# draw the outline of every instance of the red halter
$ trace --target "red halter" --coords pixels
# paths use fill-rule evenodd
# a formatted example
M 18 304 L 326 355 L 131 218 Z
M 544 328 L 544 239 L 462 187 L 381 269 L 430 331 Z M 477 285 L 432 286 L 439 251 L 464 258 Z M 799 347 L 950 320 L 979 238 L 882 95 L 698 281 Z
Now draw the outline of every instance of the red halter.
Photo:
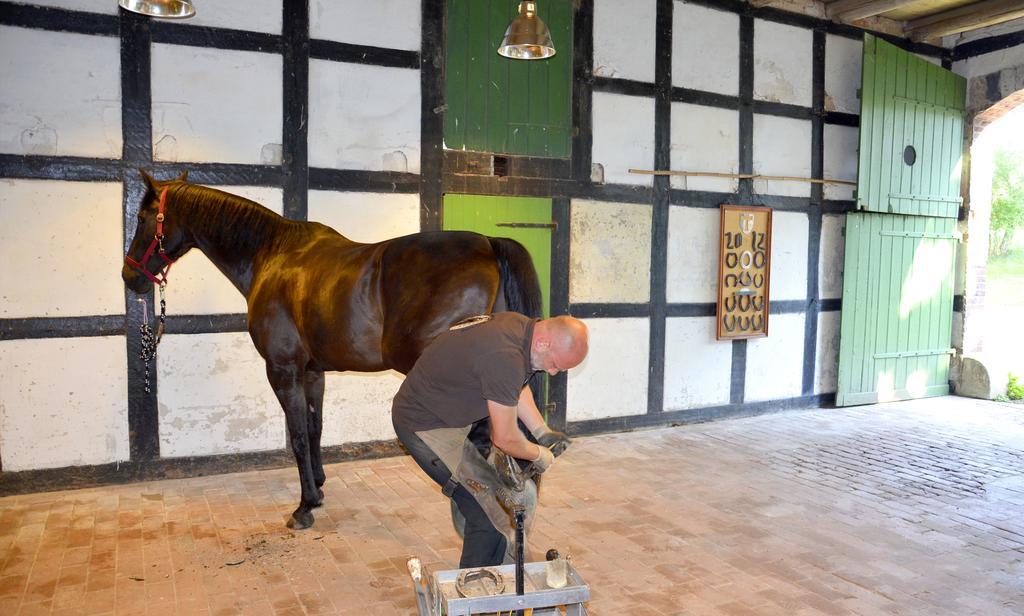
M 129 256 L 125 256 L 126 263 L 138 270 L 153 282 L 162 287 L 167 284 L 167 278 L 171 265 L 175 262 L 166 255 L 163 245 L 163 228 L 165 204 L 167 189 L 165 187 L 161 193 L 156 220 L 157 224 L 154 238 L 140 262 L 133 259 Z M 155 275 L 146 270 L 145 265 L 153 254 L 154 249 L 158 249 L 158 254 L 165 263 Z

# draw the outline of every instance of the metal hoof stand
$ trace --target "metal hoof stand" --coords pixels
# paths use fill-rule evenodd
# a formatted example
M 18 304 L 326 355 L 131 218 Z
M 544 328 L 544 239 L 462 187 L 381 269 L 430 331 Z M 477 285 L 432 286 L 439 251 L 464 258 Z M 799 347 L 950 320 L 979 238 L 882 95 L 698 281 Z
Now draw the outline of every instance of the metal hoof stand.
M 524 590 L 522 596 L 515 593 L 515 564 L 487 568 L 483 571 L 500 573 L 501 580 L 495 585 L 490 575 L 482 576 L 491 581 L 481 587 L 502 588 L 492 594 L 465 593 L 478 596 L 463 596 L 456 585 L 460 575 L 473 574 L 478 569 L 465 569 L 438 571 L 427 577 L 423 576 L 419 559 L 413 558 L 408 562 L 420 616 L 468 616 L 480 614 L 491 614 L 532 609 L 532 616 L 553 616 L 562 614 L 559 608 L 564 608 L 566 616 L 585 616 L 587 612 L 583 603 L 589 599 L 589 587 L 580 576 L 571 563 L 567 563 L 567 584 L 563 587 L 555 589 L 547 587 L 546 562 L 525 563 Z

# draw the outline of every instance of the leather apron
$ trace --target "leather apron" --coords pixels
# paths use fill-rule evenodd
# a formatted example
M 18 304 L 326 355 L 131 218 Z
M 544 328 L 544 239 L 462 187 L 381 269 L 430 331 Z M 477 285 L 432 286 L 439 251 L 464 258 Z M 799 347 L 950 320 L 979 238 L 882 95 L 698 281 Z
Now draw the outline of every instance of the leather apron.
M 471 426 L 457 428 L 441 428 L 415 432 L 423 441 L 453 473 L 453 481 L 467 489 L 481 507 L 494 527 L 507 538 L 507 546 L 504 563 L 514 562 L 515 535 L 512 512 L 503 503 L 513 503 L 524 506 L 526 510 L 524 521 L 524 538 L 532 527 L 538 499 L 537 485 L 533 479 L 526 480 L 524 488 L 520 491 L 511 490 L 502 482 L 495 467 L 493 448 L 490 456 L 486 460 L 468 437 Z M 529 552 L 524 544 L 524 551 L 530 561 Z M 453 505 L 453 515 L 458 510 Z

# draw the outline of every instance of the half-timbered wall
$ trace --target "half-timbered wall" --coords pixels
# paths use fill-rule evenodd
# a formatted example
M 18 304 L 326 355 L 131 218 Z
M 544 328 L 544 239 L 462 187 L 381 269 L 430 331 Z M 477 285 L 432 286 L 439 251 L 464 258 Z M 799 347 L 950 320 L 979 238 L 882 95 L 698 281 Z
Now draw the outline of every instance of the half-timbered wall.
M 153 394 L 144 393 L 137 332 L 144 313 L 154 319 L 154 296 L 139 299 L 119 282 L 119 270 L 141 190 L 138 166 L 165 179 L 188 169 L 191 180 L 245 196 L 289 217 L 326 222 L 358 241 L 374 241 L 420 230 L 419 178 L 421 133 L 420 0 L 338 1 L 223 0 L 201 4 L 197 18 L 178 22 L 154 21 L 118 10 L 115 2 L 64 0 L 0 4 L 0 235 L 2 304 L 0 308 L 0 461 L 5 472 L 84 465 L 86 480 L 122 479 L 153 474 L 154 462 L 187 473 L 242 465 L 254 458 L 209 458 L 221 454 L 256 454 L 258 460 L 287 460 L 284 418 L 245 329 L 245 300 L 199 251 L 190 252 L 174 266 L 168 291 L 169 327 L 150 370 Z M 326 406 L 345 411 L 327 413 L 323 442 L 339 455 L 350 455 L 352 443 L 385 442 L 393 438 L 386 405 L 402 380 L 395 373 L 329 375 Z
M 714 178 L 669 178 L 630 174 L 630 168 L 856 178 L 860 30 L 733 0 L 601 0 L 574 3 L 572 53 L 572 157 L 567 161 L 533 158 L 527 178 L 467 177 L 458 157 L 443 153 L 445 9 L 436 0 L 221 0 L 201 3 L 195 20 L 171 23 L 117 12 L 114 0 L 40 0 L 31 4 L 0 1 L 0 458 L 4 490 L 286 464 L 283 418 L 245 331 L 244 301 L 201 255 L 192 253 L 174 268 L 168 293 L 168 333 L 150 370 L 154 393 L 145 393 L 137 327 L 155 314 L 152 294 L 142 303 L 120 283 L 119 268 L 142 188 L 136 168 L 144 167 L 163 179 L 189 169 L 191 180 L 248 196 L 291 218 L 321 221 L 358 240 L 369 241 L 441 226 L 442 194 L 453 192 L 551 197 L 556 229 L 552 254 L 552 311 L 582 316 L 591 327 L 591 354 L 582 367 L 552 384 L 557 421 L 580 433 L 744 415 L 828 403 L 834 390 L 841 280 L 843 215 L 853 207 L 849 188 Z M 770 338 L 728 342 L 713 340 L 718 208 L 723 202 L 775 208 Z M 400 376 L 336 374 L 328 377 L 324 437 L 328 459 L 394 451 L 388 408 Z M 938 47 L 900 43 L 938 63 L 949 57 Z

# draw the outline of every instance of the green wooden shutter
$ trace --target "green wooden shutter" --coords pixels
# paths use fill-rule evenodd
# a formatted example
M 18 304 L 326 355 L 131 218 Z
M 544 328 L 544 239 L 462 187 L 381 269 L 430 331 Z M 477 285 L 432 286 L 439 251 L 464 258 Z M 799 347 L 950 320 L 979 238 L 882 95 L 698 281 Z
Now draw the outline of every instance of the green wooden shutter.
M 965 83 L 963 79 L 867 34 L 864 45 L 860 145 L 857 199 L 858 212 L 847 215 L 837 400 L 839 406 L 948 394 L 948 374 L 951 346 L 953 283 L 957 242 L 956 219 L 960 203 L 960 171 Z M 906 146 L 912 146 L 916 159 L 905 159 Z
M 864 44 L 859 168 L 857 194 L 858 209 L 877 212 L 946 217 L 957 217 L 961 200 L 959 195 L 966 85 L 965 79 L 915 56 L 871 35 L 865 35 Z M 917 155 L 914 164 L 905 163 L 904 154 L 909 145 Z
M 537 156 L 567 158 L 570 154 L 571 132 L 572 44 L 572 2 L 568 0 L 543 0 L 537 3 L 539 15 L 550 29 L 556 52 L 555 56 L 544 60 L 512 60 L 498 55 L 496 51 L 507 27 L 517 12 L 518 0 L 448 0 L 446 72 L 446 105 L 444 139 L 446 148 Z

